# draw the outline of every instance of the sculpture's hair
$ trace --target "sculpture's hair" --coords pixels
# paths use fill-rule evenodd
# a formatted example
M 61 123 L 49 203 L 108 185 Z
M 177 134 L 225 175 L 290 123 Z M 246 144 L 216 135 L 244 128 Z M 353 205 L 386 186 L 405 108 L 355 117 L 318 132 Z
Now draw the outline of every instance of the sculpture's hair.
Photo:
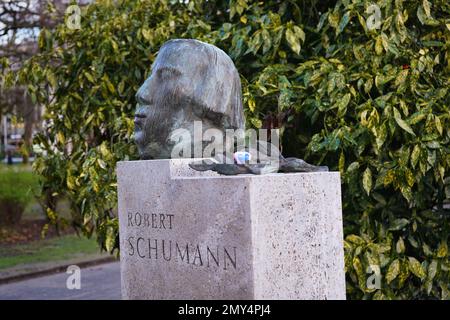
M 161 47 L 158 56 L 160 58 L 165 56 L 178 57 L 185 55 L 189 51 L 195 51 L 198 61 L 190 61 L 184 66 L 191 75 L 197 75 L 199 79 L 192 79 L 188 88 L 179 88 L 175 87 L 172 97 L 166 97 L 173 101 L 181 98 L 179 95 L 182 90 L 189 98 L 189 102 L 194 108 L 194 113 L 201 118 L 206 118 L 215 123 L 218 127 L 234 129 L 245 127 L 245 123 L 242 104 L 241 89 L 241 84 L 238 72 L 229 56 L 220 49 L 212 45 L 193 39 L 175 39 L 167 42 Z M 153 68 L 155 68 L 157 63 L 161 63 L 165 59 L 157 59 Z

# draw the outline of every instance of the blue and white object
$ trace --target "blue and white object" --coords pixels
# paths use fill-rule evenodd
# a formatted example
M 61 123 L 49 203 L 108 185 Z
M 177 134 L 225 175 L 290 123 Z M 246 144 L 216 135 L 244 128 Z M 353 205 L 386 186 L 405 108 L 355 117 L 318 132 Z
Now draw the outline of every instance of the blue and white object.
M 240 152 L 235 152 L 233 155 L 234 160 L 236 164 L 245 164 L 246 162 L 248 163 L 251 159 L 251 155 L 249 152 L 239 151 Z

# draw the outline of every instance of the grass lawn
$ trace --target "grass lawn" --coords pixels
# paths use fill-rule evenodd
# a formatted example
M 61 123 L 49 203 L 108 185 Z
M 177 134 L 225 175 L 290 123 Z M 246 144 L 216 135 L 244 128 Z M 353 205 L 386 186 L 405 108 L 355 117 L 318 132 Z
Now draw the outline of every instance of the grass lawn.
M 65 235 L 67 236 L 58 237 L 46 240 L 35 241 L 30 243 L 11 246 L 0 247 L 0 270 L 2 269 L 14 267 L 18 265 L 44 262 L 55 261 L 62 261 L 73 258 L 81 257 L 85 255 L 95 254 L 100 252 L 99 248 L 95 240 L 79 237 L 76 235 Z
M 18 164 L 8 165 L 2 162 L 1 162 L 0 163 L 0 172 L 3 171 L 9 171 L 7 170 L 19 172 L 20 171 L 32 171 L 32 165 L 30 164 Z M 0 158 L 0 162 L 1 160 Z
M 41 233 L 42 227 L 46 222 L 46 218 L 42 208 L 35 197 L 33 196 L 27 205 L 24 211 L 20 222 L 12 226 L 0 226 L 0 272 L 5 274 L 12 270 L 24 268 L 36 268 L 40 265 L 49 265 L 71 260 L 77 260 L 90 259 L 101 255 L 99 247 L 94 239 L 88 239 L 84 237 L 79 237 L 71 231 L 62 233 L 60 238 L 51 233 L 47 239 L 41 239 Z M 31 171 L 31 166 L 27 165 L 17 164 L 9 166 L 0 163 L 0 174 L 11 172 L 16 172 L 19 174 L 25 171 Z M 71 220 L 70 208 L 67 199 L 62 198 L 58 201 L 56 210 L 61 217 Z M 14 186 L 0 186 L 0 188 L 12 187 L 14 190 Z
M 45 219 L 45 213 L 42 208 L 37 201 L 37 199 L 33 199 L 26 207 L 23 213 L 22 219 L 26 220 Z M 15 172 L 32 171 L 32 167 L 31 164 L 19 164 L 7 165 L 1 162 L 0 163 L 0 175 L 3 172 L 11 172 L 11 171 Z M 60 216 L 64 218 L 70 219 L 70 210 L 68 201 L 65 199 L 60 199 L 57 204 L 57 211 Z

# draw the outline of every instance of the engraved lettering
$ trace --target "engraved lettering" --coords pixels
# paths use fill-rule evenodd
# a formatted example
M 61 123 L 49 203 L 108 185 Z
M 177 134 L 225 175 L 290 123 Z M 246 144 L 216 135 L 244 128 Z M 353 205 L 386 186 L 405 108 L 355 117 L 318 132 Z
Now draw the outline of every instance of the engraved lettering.
M 145 254 L 144 256 L 140 254 L 139 245 L 139 243 L 141 240 L 144 241 L 144 239 L 140 237 L 137 239 L 136 247 L 138 256 L 141 258 L 145 258 Z

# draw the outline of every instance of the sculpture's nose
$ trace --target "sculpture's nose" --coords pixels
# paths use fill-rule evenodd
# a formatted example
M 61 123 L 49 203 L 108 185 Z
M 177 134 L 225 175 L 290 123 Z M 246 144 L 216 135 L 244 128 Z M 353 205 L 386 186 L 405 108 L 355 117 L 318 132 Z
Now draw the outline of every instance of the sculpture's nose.
M 138 93 L 136 96 L 137 103 L 136 110 L 134 116 L 134 123 L 139 126 L 144 121 L 147 116 L 147 110 L 149 106 L 150 102 L 145 99 L 141 98 L 143 97 Z

